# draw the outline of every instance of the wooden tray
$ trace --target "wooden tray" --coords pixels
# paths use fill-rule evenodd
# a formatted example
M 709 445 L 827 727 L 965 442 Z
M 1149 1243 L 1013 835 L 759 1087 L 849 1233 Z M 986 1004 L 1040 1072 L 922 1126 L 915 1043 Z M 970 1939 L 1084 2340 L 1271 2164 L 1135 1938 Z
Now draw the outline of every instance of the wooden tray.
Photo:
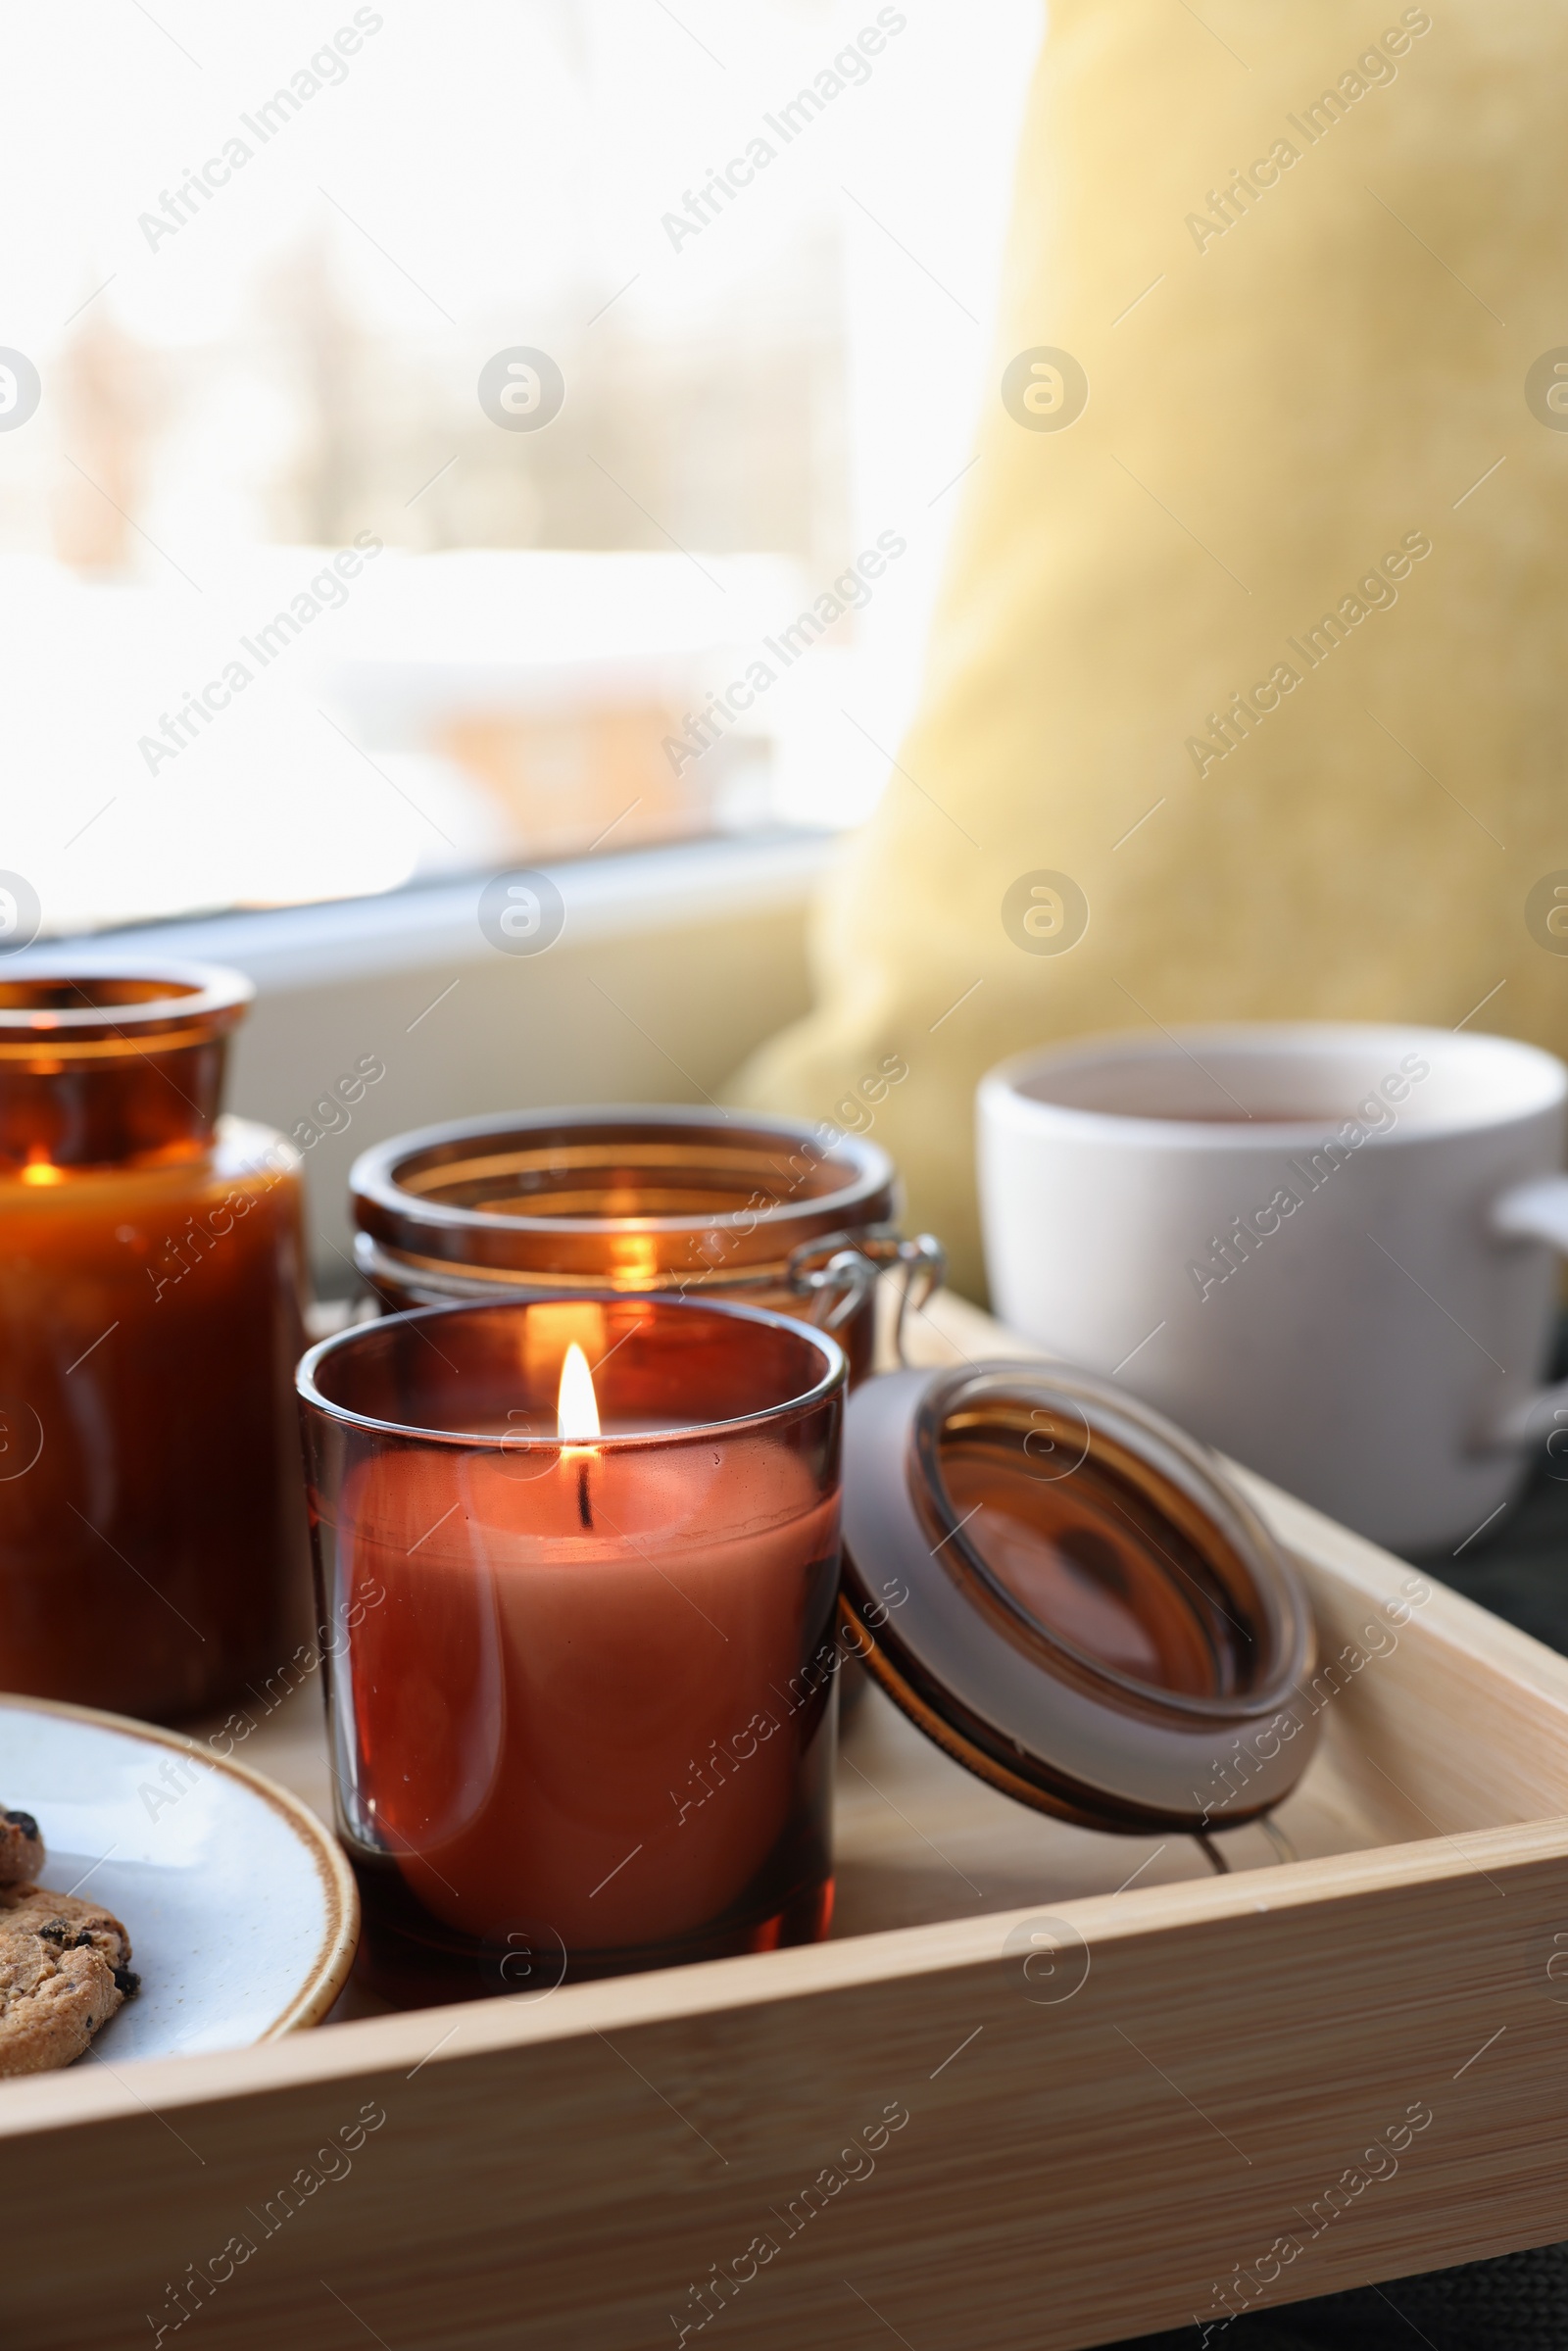
M 846 1741 L 840 1788 L 838 1923 L 828 1944 L 511 2000 L 345 2022 L 244 2052 L 0 2083 L 0 2172 L 11 2336 L 64 2350 L 184 2338 L 208 2346 L 620 2351 L 684 2341 L 828 2351 L 898 2341 L 916 2351 L 1054 2351 L 1568 2236 L 1561 2064 L 1568 2016 L 1568 1663 L 1437 1586 L 1387 1644 L 1410 1570 L 1252 1479 L 1248 1483 L 1310 1579 L 1329 1652 L 1358 1644 L 1324 1711 L 1324 1745 L 1280 1822 L 1300 1859 L 1283 1864 L 1261 1831 L 1227 1838 L 1238 1874 L 1215 1878 L 1192 1843 L 1102 1839 L 1036 1818 L 964 1776 L 873 1697 Z M 246 1755 L 325 1804 L 315 1691 L 268 1725 Z M 931 1358 L 1025 1351 L 972 1310 L 949 1300 L 924 1326 Z

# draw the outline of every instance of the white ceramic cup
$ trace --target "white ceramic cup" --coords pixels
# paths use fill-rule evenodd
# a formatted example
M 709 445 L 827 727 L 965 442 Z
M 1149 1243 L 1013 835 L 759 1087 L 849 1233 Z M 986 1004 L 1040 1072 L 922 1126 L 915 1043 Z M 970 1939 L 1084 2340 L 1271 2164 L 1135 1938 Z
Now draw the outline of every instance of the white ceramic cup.
M 1534 1441 L 1568 1454 L 1568 1388 L 1542 1389 L 1556 1311 L 1556 1249 L 1568 1250 L 1568 1179 L 1563 1169 L 1568 1067 L 1544 1051 L 1496 1036 L 1355 1024 L 1260 1024 L 1102 1037 L 1013 1057 L 984 1078 L 978 1096 L 979 1176 L 986 1256 L 995 1312 L 1049 1351 L 1118 1379 L 1188 1430 L 1374 1540 L 1405 1552 L 1462 1550 L 1517 1493 Z

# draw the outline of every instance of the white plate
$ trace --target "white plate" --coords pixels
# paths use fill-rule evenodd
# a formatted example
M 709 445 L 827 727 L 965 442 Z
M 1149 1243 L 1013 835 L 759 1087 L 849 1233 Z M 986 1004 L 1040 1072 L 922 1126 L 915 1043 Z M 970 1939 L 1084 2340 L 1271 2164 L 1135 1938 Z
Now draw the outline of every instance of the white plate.
M 42 1883 L 50 1889 L 99 1899 L 125 1924 L 142 1987 L 97 2036 L 92 2049 L 110 2063 L 237 2047 L 320 2022 L 346 1980 L 358 1937 L 358 1891 L 342 1851 L 314 1815 L 289 1791 L 196 1741 L 126 1718 L 24 1696 L 0 1695 L 0 1807 L 33 1813 L 48 1848 Z

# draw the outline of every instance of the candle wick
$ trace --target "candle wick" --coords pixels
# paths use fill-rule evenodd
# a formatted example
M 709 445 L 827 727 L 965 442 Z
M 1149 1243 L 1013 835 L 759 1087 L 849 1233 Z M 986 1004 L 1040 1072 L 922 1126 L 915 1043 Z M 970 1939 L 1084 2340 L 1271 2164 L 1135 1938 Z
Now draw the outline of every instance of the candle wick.
M 577 1488 L 578 1515 L 583 1529 L 591 1531 L 594 1525 L 590 1501 L 588 1480 L 588 1463 L 585 1458 L 578 1466 Z

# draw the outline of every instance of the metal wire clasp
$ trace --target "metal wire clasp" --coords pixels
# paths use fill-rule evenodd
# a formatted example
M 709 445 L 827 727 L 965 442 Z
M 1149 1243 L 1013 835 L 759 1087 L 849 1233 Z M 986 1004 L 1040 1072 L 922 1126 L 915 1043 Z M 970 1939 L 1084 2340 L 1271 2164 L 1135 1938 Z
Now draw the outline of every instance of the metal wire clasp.
M 900 1365 L 907 1364 L 905 1342 L 907 1313 L 919 1310 L 947 1279 L 947 1255 L 942 1244 L 929 1233 L 906 1240 L 893 1225 L 882 1225 L 829 1235 L 797 1248 L 786 1263 L 790 1289 L 813 1299 L 812 1319 L 831 1332 L 839 1330 L 872 1295 L 880 1271 L 896 1266 L 903 1271 L 894 1331 L 895 1347 Z

